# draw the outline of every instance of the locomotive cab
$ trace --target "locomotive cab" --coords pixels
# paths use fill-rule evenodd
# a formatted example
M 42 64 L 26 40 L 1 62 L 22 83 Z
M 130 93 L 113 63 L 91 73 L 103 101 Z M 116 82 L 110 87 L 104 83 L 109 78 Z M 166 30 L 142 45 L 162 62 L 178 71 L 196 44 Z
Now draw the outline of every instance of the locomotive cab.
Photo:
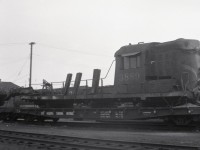
M 150 48 L 152 44 L 138 44 L 136 45 L 130 45 L 122 47 L 122 48 L 115 53 L 116 63 L 115 76 L 115 80 L 114 85 L 115 83 L 116 91 L 119 93 L 141 93 L 143 90 L 143 85 L 145 81 L 145 57 L 145 53 L 146 49 Z
M 139 43 L 135 45 L 130 45 L 122 47 L 115 53 L 116 62 L 115 79 L 115 84 L 116 92 L 120 94 L 138 94 L 146 99 L 150 97 L 154 97 L 154 100 L 161 95 L 165 98 L 171 97 L 170 100 L 176 97 L 182 97 L 183 95 L 187 95 L 186 97 L 191 99 L 191 94 L 193 94 L 195 89 L 198 96 L 200 94 L 197 82 L 199 79 L 200 57 L 199 55 L 200 43 L 198 40 L 176 39 L 178 40 L 162 43 Z M 152 98 L 149 99 L 152 100 Z
M 175 73 L 175 68 L 170 66 L 174 66 L 174 61 L 170 61 L 174 59 L 175 55 L 172 57 L 170 57 L 169 51 L 163 51 L 156 47 L 161 43 L 147 43 L 145 44 L 130 45 L 123 47 L 118 51 L 117 51 L 115 55 L 116 59 L 115 85 L 119 93 L 133 93 L 137 94 L 148 93 L 160 93 L 173 91 L 173 87 L 176 85 L 176 81 L 172 75 L 173 70 Z M 166 57 L 163 61 L 163 55 L 166 55 Z

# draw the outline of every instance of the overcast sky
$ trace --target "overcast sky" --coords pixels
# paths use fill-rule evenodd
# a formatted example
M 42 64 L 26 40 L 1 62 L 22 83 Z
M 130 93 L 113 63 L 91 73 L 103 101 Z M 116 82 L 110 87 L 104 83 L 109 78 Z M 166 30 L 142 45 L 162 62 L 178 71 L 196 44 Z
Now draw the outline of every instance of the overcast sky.
M 173 40 L 180 38 L 195 39 L 200 40 L 200 0 L 0 0 L 0 78 L 3 81 L 10 81 L 22 86 L 28 86 L 29 70 L 29 63 L 30 47 L 28 43 L 32 42 L 36 42 L 33 48 L 33 72 L 32 83 L 41 83 L 43 78 L 50 82 L 57 81 L 64 81 L 66 77 L 67 73 L 73 73 L 74 77 L 77 72 L 83 72 L 83 79 L 92 78 L 93 69 L 96 68 L 102 69 L 101 78 L 105 75 L 114 57 L 114 53 L 122 46 L 141 42 L 163 42 Z M 107 82 L 111 83 L 113 77 L 114 66 Z

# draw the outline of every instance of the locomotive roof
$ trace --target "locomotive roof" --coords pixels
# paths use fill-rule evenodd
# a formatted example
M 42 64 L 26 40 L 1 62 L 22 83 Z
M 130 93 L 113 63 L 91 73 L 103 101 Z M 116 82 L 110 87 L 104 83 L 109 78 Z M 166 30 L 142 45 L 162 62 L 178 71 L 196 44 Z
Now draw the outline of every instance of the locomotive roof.
M 180 38 L 182 39 L 179 39 L 172 41 L 160 43 L 156 42 L 148 43 L 139 43 L 134 45 L 130 45 L 130 44 L 126 46 L 121 47 L 115 54 L 115 57 L 124 55 L 129 54 L 135 54 L 140 52 L 145 51 L 152 48 L 159 48 L 157 49 L 166 48 L 180 49 L 191 50 L 200 50 L 200 41 L 191 39 L 186 39 Z
M 11 82 L 0 82 L 0 91 L 4 91 L 8 92 L 10 89 L 14 89 L 19 88 L 19 86 Z

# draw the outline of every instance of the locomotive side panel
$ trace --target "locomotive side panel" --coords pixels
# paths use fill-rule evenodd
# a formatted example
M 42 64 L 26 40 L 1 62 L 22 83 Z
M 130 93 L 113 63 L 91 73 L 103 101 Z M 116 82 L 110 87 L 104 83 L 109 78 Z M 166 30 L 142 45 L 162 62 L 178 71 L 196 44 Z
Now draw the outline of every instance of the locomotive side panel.
M 177 80 L 176 75 L 178 70 L 176 69 L 178 68 L 177 63 L 177 50 L 172 48 L 169 48 L 171 49 L 153 47 L 153 48 L 146 51 L 146 55 L 145 72 L 145 93 L 154 93 L 158 92 L 161 93 L 172 92 L 176 90 L 180 90 L 179 85 L 177 85 Z
M 143 93 L 144 89 L 144 80 L 145 80 L 144 76 L 145 72 L 144 68 L 145 60 L 145 54 L 142 49 L 139 48 L 141 47 L 140 44 L 136 50 L 133 44 L 132 46 L 128 47 L 122 47 L 120 51 L 122 51 L 120 53 L 116 53 L 115 55 L 116 59 L 115 78 L 115 83 L 116 92 L 119 93 Z M 124 50 L 127 52 L 123 53 L 123 51 Z
M 177 65 L 176 61 L 177 59 L 177 51 L 174 49 L 153 48 L 147 51 L 146 50 L 146 54 L 145 73 L 145 78 L 147 81 L 154 80 L 170 79 L 173 78 L 173 77 L 177 70 L 176 71 Z

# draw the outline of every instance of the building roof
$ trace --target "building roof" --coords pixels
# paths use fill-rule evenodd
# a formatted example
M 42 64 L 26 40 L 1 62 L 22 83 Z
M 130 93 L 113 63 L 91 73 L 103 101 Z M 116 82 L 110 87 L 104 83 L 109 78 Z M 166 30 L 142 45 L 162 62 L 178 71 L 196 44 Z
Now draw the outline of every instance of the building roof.
M 185 39 L 181 38 L 182 39 L 179 39 L 172 41 L 160 43 L 156 42 L 148 43 L 141 43 L 133 45 L 124 46 L 119 49 L 115 54 L 115 57 L 120 56 L 131 53 L 137 53 L 148 50 L 148 49 L 152 48 L 156 48 L 160 49 L 165 48 L 182 49 L 187 50 L 200 50 L 200 41 L 196 40 L 189 39 Z
M 3 91 L 7 92 L 11 90 L 11 89 L 15 89 L 20 88 L 19 86 L 11 82 L 0 82 L 0 91 Z

